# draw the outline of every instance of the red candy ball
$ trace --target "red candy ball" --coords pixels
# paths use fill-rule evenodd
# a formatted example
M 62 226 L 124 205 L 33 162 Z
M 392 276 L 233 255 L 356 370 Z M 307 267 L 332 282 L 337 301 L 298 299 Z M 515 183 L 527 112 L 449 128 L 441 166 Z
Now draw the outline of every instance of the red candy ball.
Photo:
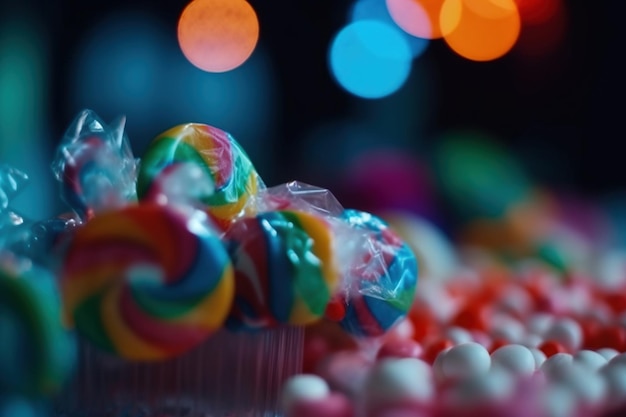
M 567 353 L 567 350 L 561 344 L 557 342 L 552 340 L 548 340 L 539 345 L 538 349 L 544 353 L 548 358 L 558 353 Z

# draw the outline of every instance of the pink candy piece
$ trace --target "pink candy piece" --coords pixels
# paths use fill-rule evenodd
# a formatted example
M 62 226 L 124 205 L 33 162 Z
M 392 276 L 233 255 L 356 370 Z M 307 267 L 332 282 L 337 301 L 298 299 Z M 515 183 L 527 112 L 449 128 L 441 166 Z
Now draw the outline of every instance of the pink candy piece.
M 420 358 L 424 350 L 420 344 L 410 339 L 391 339 L 383 344 L 383 346 L 378 350 L 377 359 L 393 357 L 398 358 Z
M 370 410 L 366 414 L 367 417 L 429 417 L 433 416 L 434 411 L 429 407 L 417 402 L 406 401 L 404 402 L 400 402 Z
M 317 373 L 327 381 L 331 388 L 351 396 L 357 395 L 364 382 L 371 367 L 372 363 L 365 355 L 357 351 L 346 351 L 335 353 L 324 358 L 319 364 L 317 368 Z

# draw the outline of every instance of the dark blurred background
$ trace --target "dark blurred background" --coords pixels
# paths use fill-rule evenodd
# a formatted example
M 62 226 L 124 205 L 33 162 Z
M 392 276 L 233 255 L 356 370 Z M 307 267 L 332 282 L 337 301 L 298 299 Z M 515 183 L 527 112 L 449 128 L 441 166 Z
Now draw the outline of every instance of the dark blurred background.
M 623 122 L 626 68 L 624 58 L 626 8 L 621 0 L 565 1 L 559 20 L 534 31 L 522 31 L 519 43 L 503 57 L 489 62 L 475 62 L 457 55 L 441 39 L 430 42 L 422 54 L 413 61 L 409 78 L 394 94 L 378 99 L 362 99 L 344 90 L 334 79 L 328 64 L 329 46 L 335 35 L 347 22 L 355 0 L 249 0 L 259 18 L 260 40 L 252 56 L 240 68 L 221 74 L 204 73 L 191 65 L 183 56 L 177 42 L 177 22 L 188 1 L 109 0 L 105 1 L 26 0 L 0 3 L 0 163 L 8 163 L 26 171 L 34 181 L 20 202 L 22 211 L 37 218 L 62 209 L 49 166 L 54 150 L 77 111 L 90 107 L 107 121 L 124 113 L 127 117 L 127 131 L 136 155 L 140 157 L 152 138 L 175 124 L 192 121 L 208 123 L 229 131 L 243 144 L 268 186 L 295 179 L 330 188 L 349 199 L 343 180 L 357 158 L 365 152 L 396 152 L 426 163 L 441 137 L 452 131 L 478 131 L 516 155 L 535 181 L 595 197 L 621 190 L 626 184 Z

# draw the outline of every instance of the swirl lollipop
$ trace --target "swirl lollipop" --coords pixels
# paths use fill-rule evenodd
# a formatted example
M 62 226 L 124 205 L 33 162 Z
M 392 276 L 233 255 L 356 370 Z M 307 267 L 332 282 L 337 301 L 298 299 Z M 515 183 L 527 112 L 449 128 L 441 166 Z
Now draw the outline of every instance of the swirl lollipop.
M 182 353 L 196 346 L 221 327 L 231 306 L 234 288 L 233 269 L 224 247 L 217 236 L 207 225 L 206 215 L 203 211 L 184 212 L 172 206 L 141 204 L 101 214 L 78 230 L 68 249 L 61 275 L 65 309 L 68 318 L 86 338 L 101 348 L 131 360 L 152 360 L 168 358 Z
M 417 281 L 417 261 L 412 251 L 387 225 L 383 220 L 369 213 L 348 209 L 342 215 L 342 219 L 352 227 L 362 233 L 361 240 L 362 244 L 353 257 L 351 267 L 343 278 L 343 289 L 338 292 L 329 306 L 327 318 L 337 321 L 347 332 L 359 336 L 378 336 L 383 334 L 407 314 L 413 302 Z
M 0 393 L 7 392 L 23 395 L 48 397 L 57 394 L 73 368 L 75 357 L 75 341 L 62 325 L 61 302 L 55 280 L 47 271 L 34 267 L 28 261 L 19 261 L 5 252 L 0 259 L 0 333 L 2 341 L 0 345 Z
M 233 329 L 255 329 L 285 325 L 305 325 L 321 318 L 338 282 L 339 275 L 334 252 L 334 235 L 329 223 L 319 216 L 304 212 L 286 210 L 261 213 L 256 216 L 238 219 L 224 237 L 229 245 L 229 250 L 235 270 L 236 292 L 234 304 L 227 323 Z
M 152 142 L 142 160 L 137 185 L 137 193 L 141 199 L 153 200 L 160 187 L 159 178 L 167 173 L 179 163 L 193 163 L 205 170 L 213 180 L 216 192 L 203 195 L 201 199 L 213 220 L 222 230 L 226 230 L 234 219 L 241 216 L 248 201 L 257 191 L 260 184 L 260 180 L 252 163 L 244 151 L 231 135 L 219 129 L 204 124 L 190 123 L 175 127 L 161 134 Z

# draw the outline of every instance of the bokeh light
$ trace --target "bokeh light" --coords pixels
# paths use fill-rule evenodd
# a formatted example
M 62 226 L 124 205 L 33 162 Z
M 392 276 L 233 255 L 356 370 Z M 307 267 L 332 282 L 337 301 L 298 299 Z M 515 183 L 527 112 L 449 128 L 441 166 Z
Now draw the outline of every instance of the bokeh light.
M 429 40 L 425 37 L 417 37 L 409 32 L 401 29 L 391 16 L 390 11 L 383 0 L 357 0 L 353 5 L 349 13 L 349 22 L 355 22 L 363 20 L 376 20 L 394 27 L 398 27 L 399 32 L 403 35 L 410 48 L 413 58 L 417 58 L 423 54 L 429 44 Z
M 502 217 L 513 204 L 525 199 L 531 190 L 530 181 L 519 162 L 503 147 L 499 146 L 497 140 L 482 132 L 464 131 L 452 131 L 442 135 L 435 156 L 436 176 L 439 181 L 439 186 L 443 194 L 453 207 L 460 212 L 461 217 L 469 217 L 497 219 Z
M 567 30 L 567 15 L 565 6 L 562 0 L 516 0 L 518 5 L 522 24 L 522 31 L 515 47 L 515 52 L 525 57 L 534 57 L 541 58 L 553 53 L 562 43 L 565 37 Z
M 263 151 L 271 135 L 274 119 L 276 89 L 269 58 L 261 47 L 252 55 L 246 64 L 229 72 L 213 73 L 204 71 L 190 64 L 180 51 L 174 34 L 168 35 L 167 27 L 149 14 L 132 11 L 122 11 L 101 21 L 84 39 L 78 50 L 68 81 L 70 97 L 67 113 L 74 114 L 82 108 L 91 108 L 107 121 L 119 115 L 127 115 L 127 131 L 138 156 L 157 134 L 174 125 L 189 122 L 205 123 L 219 127 L 232 133 L 251 155 L 258 169 L 271 165 L 271 153 Z
M 336 35 L 331 44 L 329 58 L 331 71 L 338 83 L 349 92 L 357 96 L 373 99 L 387 96 L 398 90 L 404 83 L 410 74 L 412 55 L 407 41 L 397 29 L 385 23 L 374 20 L 361 20 L 347 25 Z
M 251 5 L 245 0 L 194 0 L 183 10 L 178 23 L 178 38 L 180 46 L 184 54 L 191 63 L 201 69 L 210 72 L 223 72 L 231 70 L 243 64 L 250 56 L 254 50 L 259 38 L 259 23 L 255 12 Z
M 386 4 L 390 14 L 393 19 L 403 30 L 412 35 L 420 38 L 429 39 L 437 39 L 443 37 L 439 20 L 444 0 L 386 0 Z
M 443 3 L 440 19 L 441 29 L 444 35 L 444 40 L 451 49 L 464 58 L 476 61 L 489 61 L 499 58 L 509 52 L 516 42 L 520 34 L 521 24 L 519 12 L 513 0 L 461 0 L 447 0 Z
M 515 0 L 523 23 L 526 24 L 539 24 L 547 22 L 556 15 L 561 12 L 564 6 L 562 0 Z

